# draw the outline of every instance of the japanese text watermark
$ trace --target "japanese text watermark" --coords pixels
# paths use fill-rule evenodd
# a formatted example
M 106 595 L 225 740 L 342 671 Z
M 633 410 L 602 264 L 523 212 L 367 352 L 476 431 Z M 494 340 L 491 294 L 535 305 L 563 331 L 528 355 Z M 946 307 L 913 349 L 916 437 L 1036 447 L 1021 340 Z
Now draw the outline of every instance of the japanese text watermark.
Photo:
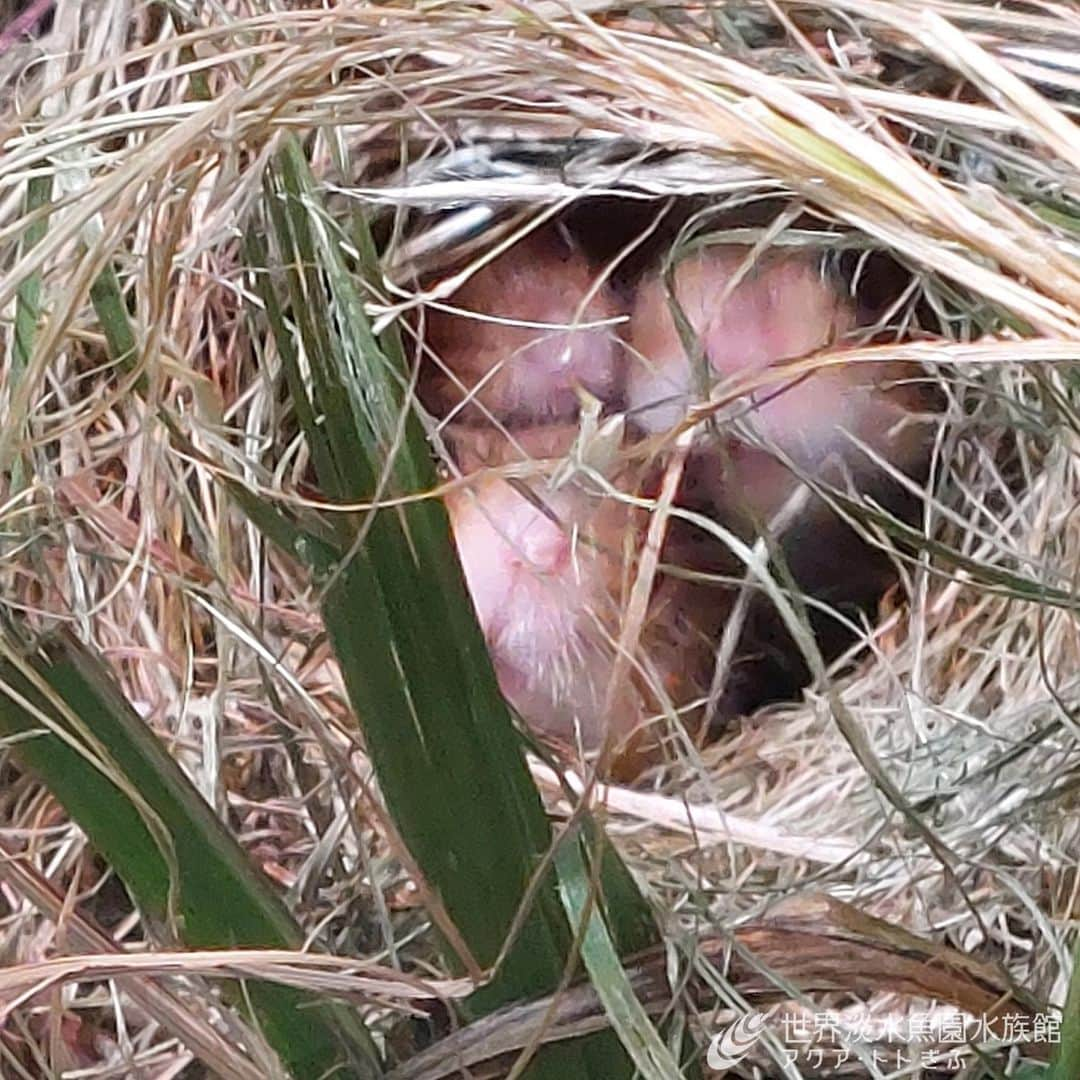
M 764 1036 L 768 1025 L 782 1045 L 779 1052 L 788 1064 L 802 1063 L 812 1069 L 834 1069 L 861 1056 L 883 1069 L 899 1070 L 918 1065 L 958 1071 L 963 1067 L 962 1051 L 969 1044 L 1021 1045 L 1034 1043 L 1051 1045 L 1060 1042 L 1060 1016 L 1049 1014 L 1009 1013 L 976 1017 L 957 1011 L 941 1010 L 897 1016 L 880 1016 L 868 1012 L 841 1015 L 836 1012 L 811 1013 L 802 1011 L 775 1014 L 748 1013 L 712 1036 L 705 1060 L 710 1069 L 723 1072 L 744 1059 Z

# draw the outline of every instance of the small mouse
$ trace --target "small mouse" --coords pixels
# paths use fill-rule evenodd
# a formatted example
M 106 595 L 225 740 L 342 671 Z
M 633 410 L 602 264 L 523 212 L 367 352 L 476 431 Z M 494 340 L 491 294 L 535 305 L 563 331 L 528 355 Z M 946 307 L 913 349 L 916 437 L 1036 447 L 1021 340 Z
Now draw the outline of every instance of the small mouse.
M 448 308 L 430 307 L 425 316 L 424 340 L 430 356 L 421 381 L 420 396 L 433 415 L 472 423 L 497 422 L 514 426 L 573 420 L 578 413 L 581 389 L 603 402 L 618 399 L 622 389 L 622 347 L 615 324 L 625 307 L 617 294 L 566 236 L 553 226 L 535 230 L 473 274 L 449 301 Z
M 752 542 L 800 488 L 802 478 L 868 495 L 903 519 L 915 519 L 919 498 L 874 460 L 875 456 L 919 484 L 927 476 L 936 404 L 919 365 L 882 361 L 831 364 L 820 369 L 792 362 L 823 351 L 838 352 L 855 326 L 855 307 L 811 256 L 769 254 L 741 278 L 747 248 L 709 249 L 679 263 L 672 276 L 674 297 L 686 320 L 691 339 L 689 355 L 660 272 L 645 277 L 638 290 L 627 331 L 628 354 L 627 399 L 629 416 L 647 433 L 659 433 L 683 420 L 693 402 L 758 376 L 761 384 L 718 414 L 716 425 L 703 425 L 685 472 L 680 501 Z M 806 593 L 850 615 L 871 609 L 895 576 L 889 558 L 866 542 L 820 498 L 810 498 L 776 540 L 794 582 Z M 770 601 L 758 594 L 751 603 L 740 644 L 737 671 L 716 714 L 729 717 L 796 692 L 810 678 L 804 662 Z M 826 656 L 837 655 L 851 640 L 834 619 L 815 613 L 811 619 Z M 722 567 L 726 557 L 718 540 L 712 561 Z M 728 555 L 729 573 L 742 574 L 743 568 Z
M 755 376 L 762 383 L 717 416 L 719 431 L 704 429 L 696 453 L 710 464 L 691 469 L 725 521 L 770 518 L 795 489 L 800 470 L 815 480 L 834 483 L 854 476 L 858 486 L 878 483 L 885 475 L 873 461 L 874 453 L 904 471 L 919 473 L 928 453 L 926 376 L 917 365 L 882 361 L 831 365 L 818 369 L 788 363 L 824 350 L 838 351 L 856 323 L 853 306 L 811 258 L 801 255 L 769 256 L 740 278 L 746 248 L 715 248 L 682 261 L 674 270 L 674 297 L 700 350 L 699 362 L 720 393 Z M 681 422 L 697 394 L 694 361 L 680 332 L 663 279 L 658 272 L 640 284 L 627 330 L 628 355 L 627 396 L 629 416 L 645 431 L 656 434 Z
M 572 746 L 579 740 L 587 751 L 599 748 L 609 727 L 604 711 L 619 615 L 616 593 L 625 516 L 592 502 L 585 493 L 571 488 L 554 491 L 516 486 L 497 476 L 479 475 L 474 483 L 452 493 L 447 500 L 453 534 L 472 600 L 492 658 L 501 689 L 510 704 L 538 732 Z M 623 699 L 616 707 L 618 734 L 626 735 L 640 718 L 637 706 Z

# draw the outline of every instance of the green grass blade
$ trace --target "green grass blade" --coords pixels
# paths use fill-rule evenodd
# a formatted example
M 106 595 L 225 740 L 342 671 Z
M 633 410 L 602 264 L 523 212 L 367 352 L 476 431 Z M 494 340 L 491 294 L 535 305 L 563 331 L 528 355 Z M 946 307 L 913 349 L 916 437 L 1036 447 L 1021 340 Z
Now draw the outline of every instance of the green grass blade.
M 90 290 L 90 298 L 101 323 L 110 355 L 123 371 L 129 371 L 133 368 L 138 350 L 138 344 L 125 305 L 119 278 L 114 267 L 110 263 L 92 284 Z
M 39 776 L 125 883 L 149 923 L 195 947 L 253 946 L 299 948 L 304 935 L 265 880 L 145 723 L 124 699 L 99 662 L 72 638 L 57 635 L 20 662 L 14 657 L 0 665 L 0 736 L 19 739 L 14 750 L 27 767 Z M 367 1030 L 345 1009 L 289 987 L 253 982 L 243 990 L 267 1039 L 296 1078 L 379 1076 Z
M 320 477 L 334 475 L 335 469 L 325 431 L 316 421 L 314 408 L 301 372 L 301 366 L 294 339 L 287 329 L 281 306 L 266 269 L 269 263 L 264 242 L 261 236 L 250 230 L 245 239 L 245 250 L 249 266 L 255 268 L 254 284 L 280 355 L 291 403 L 301 427 L 305 432 L 317 473 Z
M 36 272 L 19 282 L 16 300 L 10 376 L 13 385 L 24 376 L 32 355 L 37 334 L 41 307 L 41 291 L 42 285 L 40 272 Z M 49 176 L 35 176 L 28 179 L 24 210 L 29 215 L 40 213 L 25 229 L 21 244 L 21 255 L 30 250 L 46 235 L 48 219 L 44 212 L 51 198 L 52 182 Z M 25 464 L 21 461 L 15 461 L 12 472 L 12 485 L 15 490 L 21 489 L 26 481 Z
M 15 373 L 21 374 L 28 365 L 33 348 L 40 311 L 41 279 L 40 273 L 35 273 L 20 282 L 17 295 L 12 359 Z M 51 197 L 52 179 L 47 176 L 35 176 L 28 181 L 25 208 L 28 215 L 41 212 L 48 204 Z M 21 255 L 30 250 L 46 235 L 48 220 L 46 216 L 41 216 L 34 219 L 24 232 L 21 248 Z
M 1073 962 L 1073 969 L 1062 1017 L 1060 1043 L 1048 1076 L 1048 1080 L 1073 1080 L 1080 1075 L 1080 944 L 1074 949 Z
M 291 142 L 278 158 L 266 185 L 278 273 L 256 264 L 254 273 L 288 291 L 288 302 L 262 300 L 286 367 L 302 352 L 307 366 L 303 383 L 297 417 L 315 446 L 324 439 L 325 452 L 312 456 L 327 496 L 358 501 L 400 499 L 392 506 L 353 517 L 352 550 L 328 582 L 323 599 L 324 618 L 386 800 L 400 834 L 476 962 L 488 968 L 500 957 L 538 866 L 551 844 L 550 830 L 473 613 L 441 500 L 399 500 L 431 489 L 437 484 L 431 453 L 418 418 L 407 402 L 409 378 L 393 336 L 379 340 L 372 332 L 334 224 L 324 214 L 299 147 Z M 572 935 L 551 874 L 539 888 L 494 981 L 470 1000 L 474 1013 L 553 991 L 566 977 Z M 633 1067 L 614 1037 L 603 1035 L 578 1043 L 544 1048 L 530 1067 L 529 1076 L 628 1077 Z M 627 874 L 611 888 L 620 926 L 634 926 L 636 947 L 655 941 L 655 926 Z M 300 379 L 299 366 L 287 379 L 292 389 Z
M 324 600 L 324 614 L 388 801 L 400 829 L 481 965 L 497 958 L 520 901 L 523 886 L 548 843 L 548 827 L 496 685 L 479 631 L 469 619 L 469 601 L 448 538 L 448 522 L 440 502 L 431 499 L 398 512 L 375 513 L 366 520 L 367 543 L 346 562 Z M 293 146 L 282 156 L 271 203 L 282 261 L 288 268 L 292 314 L 310 366 L 313 396 L 319 404 L 335 464 L 319 481 L 340 497 L 370 499 L 387 459 L 400 413 L 401 375 L 390 370 L 332 244 L 320 243 L 311 218 L 319 213 L 300 152 Z M 548 893 L 557 934 L 531 919 L 522 938 L 541 938 L 513 954 L 506 966 L 508 1001 L 561 974 L 564 955 L 557 938 L 567 934 Z M 391 494 L 434 487 L 435 477 L 423 432 L 410 417 L 404 447 L 392 463 Z M 461 836 L 461 821 L 444 806 L 471 807 L 472 838 Z M 386 383 L 397 384 L 397 401 L 386 392 Z M 442 789 L 443 806 L 430 797 Z
M 644 1080 L 671 1080 L 682 1075 L 678 1064 L 634 994 L 605 919 L 609 914 L 605 896 L 596 894 L 600 875 L 590 875 L 580 834 L 566 837 L 560 845 L 556 857 L 561 899 L 571 925 L 579 928 L 580 954 L 592 983 L 616 1032 Z

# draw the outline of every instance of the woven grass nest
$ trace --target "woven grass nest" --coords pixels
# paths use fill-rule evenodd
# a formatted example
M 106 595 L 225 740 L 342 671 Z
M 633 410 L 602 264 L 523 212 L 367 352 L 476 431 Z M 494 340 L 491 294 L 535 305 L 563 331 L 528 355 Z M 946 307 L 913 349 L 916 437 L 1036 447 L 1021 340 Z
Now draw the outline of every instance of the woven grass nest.
M 1080 638 L 1076 624 L 1080 315 L 1080 18 L 1069 5 L 881 0 L 699 4 L 344 4 L 324 10 L 61 1 L 37 36 L 2 38 L 3 118 L 0 140 L 3 663 L 22 673 L 39 635 L 63 635 L 100 659 L 116 686 L 277 891 L 303 934 L 293 951 L 185 949 L 182 923 L 154 920 L 57 785 L 25 756 L 33 738 L 4 727 L 0 824 L 0 1076 L 303 1076 L 223 980 L 264 980 L 341 1000 L 368 1024 L 386 1075 L 419 1078 L 543 1074 L 546 1042 L 611 1026 L 626 1045 L 648 1029 L 670 1059 L 644 1037 L 630 1058 L 643 1076 L 711 1074 L 704 1048 L 740 1016 L 771 1013 L 771 1038 L 754 1033 L 729 1076 L 1004 1076 L 1080 1076 L 1078 993 L 1069 994 L 1078 903 Z M 324 606 L 342 571 L 313 572 L 308 548 L 271 543 L 273 512 L 356 525 L 354 558 L 368 540 L 372 502 L 326 489 L 281 344 L 296 331 L 300 376 L 315 378 L 302 301 L 274 310 L 264 282 L 299 267 L 280 258 L 285 197 L 308 215 L 295 250 L 338 252 L 303 287 L 356 288 L 356 310 L 328 304 L 330 338 L 352 323 L 404 342 L 400 404 L 423 424 L 432 482 L 378 511 L 386 517 L 459 490 L 461 472 L 447 428 L 415 401 L 423 327 L 495 251 L 540 228 L 586 246 L 591 261 L 639 283 L 680 245 L 715 240 L 765 259 L 813 257 L 859 308 L 864 338 L 822 355 L 839 365 L 868 353 L 917 364 L 936 401 L 924 465 L 900 517 L 866 493 L 836 490 L 834 504 L 891 571 L 818 670 L 712 725 L 710 738 L 671 739 L 631 779 L 594 774 L 575 754 L 534 745 L 529 767 L 557 833 L 593 810 L 651 910 L 659 937 L 622 969 L 646 1010 L 619 1016 L 595 969 L 528 1003 L 457 1009 L 492 966 L 462 962 L 449 900 L 415 848 L 340 653 L 340 627 Z M 789 1025 L 829 1013 L 841 1055 L 809 1056 Z M 996 1036 L 958 1043 L 942 1035 L 956 1016 L 997 1020 Z M 626 402 L 571 421 L 593 437 Z M 551 1075 L 606 1075 L 582 1066 L 548 1066 Z M 583 468 L 579 437 L 560 475 Z M 869 1016 L 877 1036 L 849 1037 Z

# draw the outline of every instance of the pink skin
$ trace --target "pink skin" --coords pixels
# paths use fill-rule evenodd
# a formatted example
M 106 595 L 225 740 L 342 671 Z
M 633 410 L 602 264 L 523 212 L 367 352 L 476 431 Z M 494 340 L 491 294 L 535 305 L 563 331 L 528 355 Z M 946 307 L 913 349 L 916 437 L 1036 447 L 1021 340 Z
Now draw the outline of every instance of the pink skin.
M 751 270 L 724 298 L 725 291 L 747 254 L 744 249 L 715 249 L 679 263 L 674 275 L 675 296 L 694 333 L 698 336 L 716 383 L 749 376 L 780 362 L 810 355 L 834 342 L 853 325 L 853 314 L 809 261 L 796 257 L 773 261 Z M 695 397 L 695 380 L 690 359 L 677 329 L 663 281 L 658 275 L 645 281 L 638 291 L 628 330 L 631 363 L 627 386 L 628 409 L 640 425 L 652 434 L 675 426 Z M 831 406 L 817 412 L 812 430 L 807 423 L 809 411 L 782 401 L 782 396 L 756 411 L 773 435 L 785 439 L 794 432 L 818 434 L 825 432 L 844 417 Z M 805 382 L 796 393 L 805 401 L 807 392 Z M 828 394 L 814 405 L 832 405 Z M 769 397 L 769 389 L 755 397 Z
M 649 674 L 644 683 L 638 666 L 634 664 L 614 687 L 610 686 L 626 591 L 633 578 L 633 560 L 642 523 L 634 512 L 609 497 L 594 498 L 572 485 L 552 491 L 537 482 L 532 489 L 555 520 L 499 477 L 478 474 L 470 485 L 446 498 L 454 535 L 468 587 L 505 698 L 537 733 L 593 753 L 609 738 L 624 767 L 649 743 L 648 720 L 657 712 L 659 697 L 670 696 L 677 706 L 699 696 L 703 658 L 712 657 L 694 620 L 703 598 L 686 596 L 684 583 L 663 579 L 653 597 L 635 658 Z M 710 619 L 715 616 L 719 600 L 710 593 L 707 606 Z
M 616 557 L 576 538 L 575 528 L 595 524 L 589 498 L 574 489 L 537 492 L 558 522 L 550 518 L 500 478 L 485 476 L 447 498 L 454 536 L 473 603 L 490 651 L 502 691 L 513 707 L 538 730 L 562 740 L 573 741 L 578 730 L 587 749 L 596 749 L 605 730 L 603 706 L 613 654 L 604 632 L 618 617 L 610 585 Z
M 779 450 L 797 466 L 823 478 L 836 479 L 835 468 L 841 464 L 858 472 L 873 473 L 876 467 L 857 444 L 862 443 L 903 468 L 918 461 L 925 452 L 924 428 L 906 422 L 919 393 L 911 388 L 883 388 L 887 382 L 912 378 L 917 372 L 909 366 L 881 363 L 832 366 L 802 377 L 784 378 L 782 364 L 833 347 L 854 324 L 854 311 L 809 260 L 796 256 L 765 261 L 723 296 L 745 256 L 745 249 L 715 249 L 680 263 L 674 274 L 675 293 L 692 330 L 697 334 L 720 393 L 725 380 L 742 381 L 775 366 L 778 374 L 729 410 L 765 444 Z M 628 409 L 638 424 L 651 433 L 676 425 L 697 396 L 692 365 L 678 331 L 662 281 L 654 276 L 640 286 L 627 332 L 631 366 L 627 382 Z M 795 487 L 790 473 L 768 449 L 753 447 L 733 427 L 725 464 L 705 484 L 722 516 L 730 518 L 734 505 L 766 517 L 779 509 Z
M 620 343 L 614 325 L 587 325 L 614 319 L 620 312 L 613 292 L 604 282 L 596 287 L 596 275 L 583 257 L 549 229 L 531 234 L 471 277 L 450 301 L 462 314 L 432 309 L 427 315 L 426 342 L 441 363 L 430 365 L 425 390 L 432 411 L 443 417 L 453 414 L 474 423 L 486 416 L 503 422 L 534 423 L 573 419 L 579 409 L 578 386 L 607 401 L 619 392 Z M 514 326 L 467 316 L 466 312 L 541 325 Z

